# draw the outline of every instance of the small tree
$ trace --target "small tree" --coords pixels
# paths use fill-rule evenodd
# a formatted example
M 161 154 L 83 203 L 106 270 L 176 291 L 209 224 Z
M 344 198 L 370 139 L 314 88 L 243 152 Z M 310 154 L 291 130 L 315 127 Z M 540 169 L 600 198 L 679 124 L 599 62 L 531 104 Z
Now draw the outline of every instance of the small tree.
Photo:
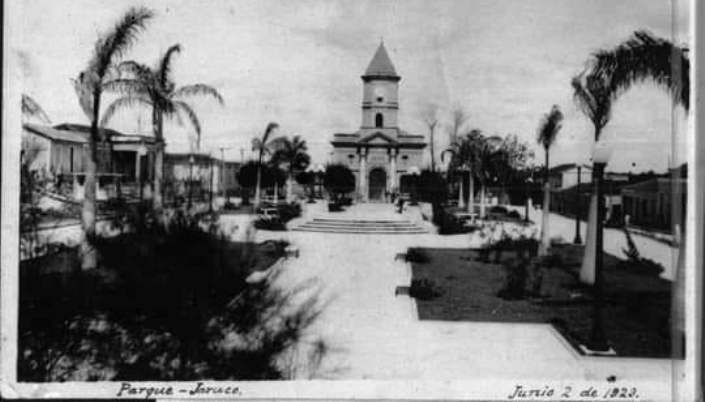
M 313 191 L 312 187 L 314 182 L 314 173 L 309 171 L 304 171 L 298 173 L 295 177 L 295 181 L 306 188 L 308 192 L 308 197 L 313 198 Z
M 442 204 L 446 201 L 448 194 L 447 182 L 440 173 L 428 170 L 423 170 L 418 177 L 417 191 L 419 199 L 423 202 L 431 203 L 433 212 L 434 221 L 437 221 L 441 216 Z
M 241 167 L 237 173 L 236 177 L 239 184 L 243 189 L 242 194 L 242 201 L 243 205 L 250 205 L 250 190 L 256 186 L 257 182 L 257 176 L 258 168 L 259 164 L 255 161 L 250 161 L 241 166 Z
M 335 201 L 339 200 L 343 195 L 355 191 L 355 177 L 352 171 L 346 166 L 341 164 L 327 165 L 323 180 L 324 187 L 332 196 Z

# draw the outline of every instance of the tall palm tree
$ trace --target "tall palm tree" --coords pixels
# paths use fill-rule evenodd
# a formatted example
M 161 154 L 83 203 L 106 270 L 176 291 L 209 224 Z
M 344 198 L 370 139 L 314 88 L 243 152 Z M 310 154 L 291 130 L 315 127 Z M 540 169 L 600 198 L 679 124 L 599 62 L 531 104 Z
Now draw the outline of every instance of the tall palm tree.
M 101 98 L 103 91 L 110 86 L 112 81 L 117 78 L 116 63 L 135 42 L 140 32 L 145 28 L 146 24 L 153 16 L 153 12 L 147 8 L 130 8 L 121 18 L 113 29 L 97 39 L 92 56 L 87 66 L 73 82 L 81 107 L 91 122 L 88 153 L 85 164 L 84 198 L 82 208 L 82 223 L 84 234 L 84 238 L 81 244 L 82 269 L 92 269 L 97 267 L 97 253 L 92 243 L 95 235 L 96 219 L 96 179 L 98 158 L 97 145 L 101 139 L 99 129 Z
M 41 106 L 30 96 L 26 94 L 22 94 L 21 103 L 21 111 L 23 119 L 26 118 L 36 118 L 41 121 L 47 124 L 50 124 L 50 120 L 48 116 Z
M 541 233 L 541 244 L 540 251 L 544 255 L 548 248 L 549 242 L 549 232 L 548 228 L 549 222 L 550 185 L 549 180 L 549 154 L 550 148 L 553 144 L 562 126 L 563 115 L 558 105 L 553 105 L 549 113 L 545 114 L 541 120 L 537 133 L 537 142 L 541 145 L 544 150 L 545 155 L 544 176 L 544 194 Z
M 106 110 L 100 125 L 106 125 L 115 114 L 119 110 L 136 106 L 146 106 L 151 108 L 153 133 L 156 141 L 156 146 L 153 182 L 153 205 L 156 210 L 160 210 L 163 204 L 162 195 L 164 142 L 163 127 L 165 117 L 175 119 L 177 123 L 182 124 L 182 114 L 186 117 L 197 134 L 196 149 L 200 151 L 201 125 L 197 115 L 186 99 L 195 96 L 207 96 L 215 99 L 220 105 L 224 104 L 223 98 L 215 88 L 202 83 L 186 85 L 177 87 L 172 76 L 172 60 L 174 55 L 181 52 L 180 44 L 175 44 L 165 52 L 153 68 L 133 61 L 126 61 L 117 66 L 122 78 L 113 81 L 108 88 L 123 95 L 111 103 Z
M 636 83 L 647 81 L 653 82 L 670 93 L 675 102 L 689 112 L 690 66 L 687 47 L 675 45 L 666 39 L 657 37 L 646 31 L 636 31 L 630 38 L 611 49 L 598 51 L 592 54 L 590 76 L 600 77 L 600 81 L 606 88 L 602 90 L 593 90 L 589 92 L 608 93 L 611 100 L 615 100 Z M 672 312 L 673 330 L 672 336 L 673 350 L 679 354 L 682 343 L 682 334 L 685 330 L 684 323 L 684 258 L 686 241 L 682 240 L 679 246 L 679 255 L 675 273 L 676 288 L 673 294 Z M 580 90 L 580 104 L 587 103 L 583 98 L 590 100 L 589 96 L 583 94 Z M 574 78 L 574 85 L 577 100 L 579 84 Z M 596 140 L 599 136 L 599 125 L 595 124 Z M 682 224 L 681 233 L 686 233 Z
M 272 157 L 272 162 L 279 167 L 284 166 L 287 173 L 287 189 L 286 198 L 288 202 L 292 202 L 293 182 L 295 173 L 304 171 L 310 163 L 310 157 L 307 153 L 307 146 L 306 141 L 302 139 L 298 134 L 292 138 L 282 137 L 277 138 L 271 142 L 274 149 Z
M 275 122 L 270 122 L 267 126 L 263 134 L 262 138 L 254 138 L 252 142 L 253 151 L 258 151 L 258 161 L 257 178 L 255 192 L 255 207 L 259 206 L 261 198 L 261 187 L 262 165 L 264 154 L 269 153 L 270 145 L 268 142 L 273 132 L 278 129 L 279 125 Z

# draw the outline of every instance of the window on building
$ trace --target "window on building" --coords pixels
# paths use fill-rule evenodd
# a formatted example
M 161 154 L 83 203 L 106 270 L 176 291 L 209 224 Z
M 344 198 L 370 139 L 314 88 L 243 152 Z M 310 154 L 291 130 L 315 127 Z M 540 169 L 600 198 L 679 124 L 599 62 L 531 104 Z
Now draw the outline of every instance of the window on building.
M 405 160 L 409 159 L 408 158 L 408 155 L 402 155 L 402 159 Z
M 69 147 L 69 170 L 72 174 L 74 171 L 74 149 L 71 145 L 71 147 Z
M 383 116 L 381 113 L 377 113 L 375 117 L 375 127 L 379 127 L 380 128 L 384 126 L 383 121 Z

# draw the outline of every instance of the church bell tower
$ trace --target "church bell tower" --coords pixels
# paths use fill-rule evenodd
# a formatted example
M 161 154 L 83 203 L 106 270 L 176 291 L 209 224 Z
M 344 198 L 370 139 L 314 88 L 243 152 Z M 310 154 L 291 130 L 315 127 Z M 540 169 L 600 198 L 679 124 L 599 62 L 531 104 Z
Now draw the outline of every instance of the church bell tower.
M 377 49 L 362 78 L 363 84 L 362 115 L 361 132 L 363 136 L 380 132 L 391 138 L 396 139 L 398 131 L 398 91 L 400 78 L 397 74 L 382 41 Z

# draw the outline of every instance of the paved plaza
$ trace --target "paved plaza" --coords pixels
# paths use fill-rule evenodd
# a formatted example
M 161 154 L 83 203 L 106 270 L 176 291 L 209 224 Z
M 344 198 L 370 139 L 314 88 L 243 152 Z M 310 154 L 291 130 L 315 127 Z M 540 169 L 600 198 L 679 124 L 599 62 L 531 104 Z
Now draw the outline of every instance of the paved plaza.
M 579 356 L 549 324 L 419 321 L 414 300 L 406 296 L 395 296 L 394 289 L 400 285 L 409 285 L 411 273 L 409 264 L 394 257 L 412 246 L 459 248 L 468 247 L 471 238 L 468 234 L 444 236 L 431 233 L 410 235 L 360 235 L 289 231 L 285 232 L 258 231 L 256 240 L 285 239 L 300 249 L 300 257 L 283 262 L 277 282 L 282 288 L 293 289 L 304 283 L 313 283 L 312 292 L 317 292 L 323 310 L 321 316 L 308 332 L 303 344 L 321 339 L 327 343 L 328 351 L 316 372 L 301 370 L 301 376 L 332 379 L 413 379 L 438 380 L 492 378 L 562 378 L 578 380 L 603 380 L 612 374 L 621 379 L 663 381 L 663 387 L 670 387 L 672 361 L 663 359 L 596 358 Z M 348 218 L 364 216 L 368 219 L 398 219 L 420 215 L 412 206 L 401 216 L 388 204 L 364 204 L 351 207 L 348 211 L 329 215 Z M 295 225 L 314 216 L 327 215 L 321 204 L 310 204 L 302 217 L 290 224 Z M 566 225 L 554 224 L 555 231 Z M 244 217 L 237 217 L 242 225 Z

